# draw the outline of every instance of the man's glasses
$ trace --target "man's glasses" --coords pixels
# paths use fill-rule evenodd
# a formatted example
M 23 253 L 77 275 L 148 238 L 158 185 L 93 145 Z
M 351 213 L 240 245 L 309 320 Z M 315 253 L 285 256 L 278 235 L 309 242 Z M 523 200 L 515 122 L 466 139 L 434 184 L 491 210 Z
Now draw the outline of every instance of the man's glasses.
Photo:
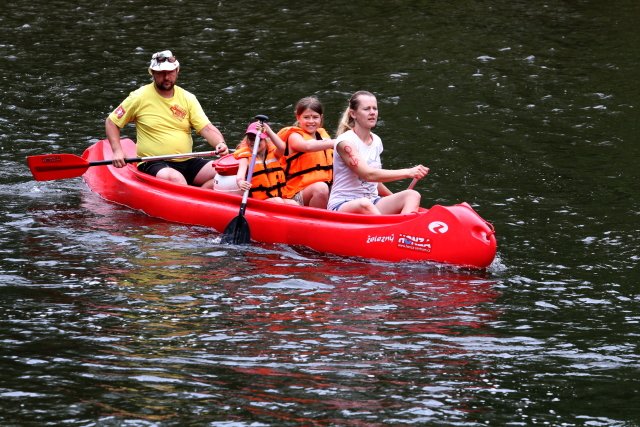
M 169 54 L 168 56 L 165 52 L 158 52 L 152 56 L 152 60 L 153 58 L 158 64 L 166 62 L 172 63 L 176 62 L 176 57 Z
M 173 63 L 176 61 L 176 57 L 175 56 L 167 57 L 163 56 L 159 56 L 155 58 L 158 64 L 166 62 Z

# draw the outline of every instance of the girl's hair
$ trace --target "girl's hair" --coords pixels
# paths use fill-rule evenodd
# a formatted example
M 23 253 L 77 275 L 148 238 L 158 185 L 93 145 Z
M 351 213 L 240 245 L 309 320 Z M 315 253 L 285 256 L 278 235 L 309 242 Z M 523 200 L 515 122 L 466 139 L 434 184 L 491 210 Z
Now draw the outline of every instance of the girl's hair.
M 254 138 L 251 142 L 246 134 L 245 135 L 241 141 L 240 141 L 236 147 L 236 151 L 241 149 L 243 148 L 247 148 L 252 151 L 255 140 Z M 266 146 L 268 150 L 269 144 L 269 140 L 267 137 L 267 142 Z M 259 137 L 256 134 L 255 137 Z
M 362 90 L 354 93 L 349 100 L 348 106 L 343 113 L 342 117 L 340 121 L 336 132 L 336 136 L 340 135 L 345 132 L 352 129 L 355 124 L 354 119 L 350 115 L 351 110 L 356 111 L 360 103 L 360 96 L 367 96 L 376 97 L 371 92 Z
M 296 117 L 303 113 L 305 110 L 309 109 L 319 114 L 323 117 L 324 113 L 324 108 L 322 104 L 317 97 L 313 96 L 309 96 L 303 98 L 298 101 L 295 107 L 294 112 Z M 299 127 L 299 123 L 296 121 L 294 125 Z M 321 127 L 324 125 L 321 121 Z

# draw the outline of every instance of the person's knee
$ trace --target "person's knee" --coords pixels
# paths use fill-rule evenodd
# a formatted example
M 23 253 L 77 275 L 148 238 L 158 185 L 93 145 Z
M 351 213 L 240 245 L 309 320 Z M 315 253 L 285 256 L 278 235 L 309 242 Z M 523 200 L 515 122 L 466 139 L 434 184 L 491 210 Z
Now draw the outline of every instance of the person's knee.
M 358 207 L 361 212 L 368 214 L 377 214 L 381 213 L 379 211 L 372 202 L 371 200 L 364 198 L 358 200 Z
M 324 182 L 319 182 L 317 186 L 318 188 L 318 193 L 324 196 L 328 197 L 330 192 L 328 184 Z
M 327 184 L 323 182 L 318 182 L 310 185 L 305 191 L 305 204 L 309 206 L 321 208 L 326 209 L 329 196 L 329 188 Z
M 161 179 L 163 179 L 174 183 L 181 184 L 187 184 L 185 177 L 178 171 L 171 168 L 167 167 L 160 170 L 156 176 Z
M 420 206 L 421 200 L 421 194 L 414 190 L 408 190 L 409 192 L 405 200 L 404 207 L 401 211 L 405 213 L 414 212 L 418 210 Z
M 329 188 L 327 184 L 323 182 L 319 182 L 312 184 L 310 187 L 311 193 L 313 197 L 319 197 L 328 199 L 329 195 Z
M 421 194 L 418 192 L 414 190 L 408 190 L 410 195 L 409 196 L 411 200 L 415 201 L 419 204 L 421 200 Z

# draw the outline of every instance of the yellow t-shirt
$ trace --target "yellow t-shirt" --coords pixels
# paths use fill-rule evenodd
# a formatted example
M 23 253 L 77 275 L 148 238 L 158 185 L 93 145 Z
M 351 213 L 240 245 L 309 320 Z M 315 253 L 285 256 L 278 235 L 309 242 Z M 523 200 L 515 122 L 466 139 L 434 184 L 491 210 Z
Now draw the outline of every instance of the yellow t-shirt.
M 130 122 L 135 122 L 136 126 L 137 155 L 141 157 L 188 153 L 193 151 L 192 128 L 199 132 L 210 122 L 194 94 L 174 85 L 174 96 L 170 98 L 165 98 L 158 94 L 152 82 L 130 93 L 128 97 L 108 116 L 120 129 Z

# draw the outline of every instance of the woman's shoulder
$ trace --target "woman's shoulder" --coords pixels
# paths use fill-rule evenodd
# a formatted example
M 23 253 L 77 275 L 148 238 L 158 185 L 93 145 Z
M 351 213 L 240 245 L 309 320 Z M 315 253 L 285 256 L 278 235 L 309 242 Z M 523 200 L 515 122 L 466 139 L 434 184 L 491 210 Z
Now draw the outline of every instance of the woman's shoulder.
M 344 140 L 352 139 L 355 135 L 356 138 L 357 136 L 354 131 L 350 129 L 339 135 L 334 139 L 341 141 Z

